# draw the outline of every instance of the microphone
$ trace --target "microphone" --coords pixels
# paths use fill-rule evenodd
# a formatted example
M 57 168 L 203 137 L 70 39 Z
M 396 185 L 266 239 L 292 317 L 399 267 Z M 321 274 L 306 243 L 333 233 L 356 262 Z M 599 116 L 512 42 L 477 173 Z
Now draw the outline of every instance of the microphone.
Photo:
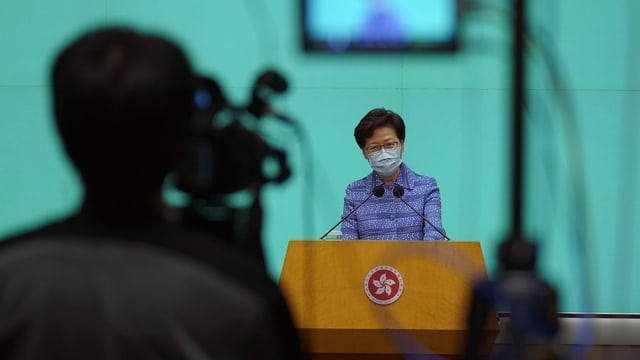
M 286 80 L 281 74 L 274 70 L 267 70 L 258 76 L 255 82 L 252 90 L 250 103 L 247 106 L 246 110 L 257 118 L 268 115 L 278 119 L 290 125 L 296 125 L 292 119 L 272 109 L 269 103 L 269 98 L 274 94 L 281 94 L 287 91 L 288 87 L 288 84 Z
M 378 185 L 373 188 L 373 189 L 371 193 L 361 202 L 353 209 L 346 215 L 339 220 L 341 221 L 338 222 L 332 227 L 323 235 L 319 239 L 322 240 L 333 230 L 344 221 L 348 218 L 360 207 L 366 202 L 374 195 L 377 197 L 381 197 L 384 193 L 384 189 L 383 185 Z
M 410 208 L 427 223 L 432 226 L 435 230 L 447 240 L 450 240 L 441 230 L 428 220 L 425 216 L 406 201 L 401 197 L 404 195 L 404 188 L 401 186 L 396 184 L 393 190 L 393 195 L 398 198 Z

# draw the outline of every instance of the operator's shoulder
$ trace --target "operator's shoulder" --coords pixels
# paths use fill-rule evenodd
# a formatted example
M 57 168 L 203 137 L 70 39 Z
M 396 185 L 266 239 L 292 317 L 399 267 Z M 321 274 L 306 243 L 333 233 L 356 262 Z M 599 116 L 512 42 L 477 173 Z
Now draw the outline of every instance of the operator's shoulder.
M 26 242 L 35 239 L 40 239 L 57 236 L 66 235 L 71 232 L 75 224 L 73 216 L 69 218 L 64 218 L 41 224 L 35 226 L 30 228 L 21 230 L 11 234 L 6 237 L 0 238 L 0 247 L 7 247 L 12 245 Z

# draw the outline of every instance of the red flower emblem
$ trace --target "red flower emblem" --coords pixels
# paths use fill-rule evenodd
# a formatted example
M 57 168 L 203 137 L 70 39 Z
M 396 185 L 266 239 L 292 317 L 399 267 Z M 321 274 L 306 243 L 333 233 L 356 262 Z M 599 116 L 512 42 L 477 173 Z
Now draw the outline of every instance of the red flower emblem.
M 364 285 L 366 295 L 372 302 L 383 305 L 390 304 L 396 301 L 402 293 L 404 285 L 402 277 L 396 269 L 390 266 L 382 265 L 374 268 L 366 275 Z

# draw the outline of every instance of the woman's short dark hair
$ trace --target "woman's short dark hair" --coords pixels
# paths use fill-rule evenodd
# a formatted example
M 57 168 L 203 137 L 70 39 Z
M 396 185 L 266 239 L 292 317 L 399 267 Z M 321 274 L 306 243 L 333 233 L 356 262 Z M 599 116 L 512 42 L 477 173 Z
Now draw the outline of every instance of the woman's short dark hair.
M 354 136 L 358 145 L 362 149 L 365 145 L 366 139 L 372 137 L 375 130 L 384 127 L 390 127 L 394 129 L 400 141 L 404 143 L 405 137 L 405 125 L 403 120 L 399 115 L 392 111 L 384 108 L 374 108 L 367 113 L 360 121 L 356 127 L 354 132 Z

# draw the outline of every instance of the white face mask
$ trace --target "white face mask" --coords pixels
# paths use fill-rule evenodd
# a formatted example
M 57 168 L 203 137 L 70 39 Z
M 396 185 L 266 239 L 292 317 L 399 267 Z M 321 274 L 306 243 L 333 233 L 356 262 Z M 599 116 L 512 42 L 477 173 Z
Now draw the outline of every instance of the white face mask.
M 402 148 L 400 146 L 392 149 L 381 149 L 381 150 L 367 155 L 367 158 L 372 169 L 382 176 L 390 176 L 394 174 L 402 163 L 401 152 Z

